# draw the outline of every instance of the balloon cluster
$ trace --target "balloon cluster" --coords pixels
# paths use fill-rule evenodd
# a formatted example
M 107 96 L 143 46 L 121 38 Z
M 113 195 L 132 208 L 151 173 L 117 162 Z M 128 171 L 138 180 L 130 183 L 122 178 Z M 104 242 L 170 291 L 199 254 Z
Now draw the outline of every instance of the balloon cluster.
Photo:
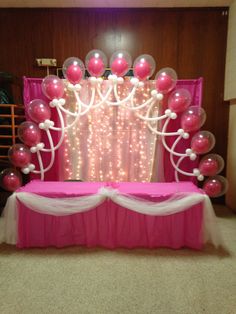
M 94 82 L 104 74 L 108 63 L 107 56 L 101 51 L 96 49 L 89 52 L 85 59 L 85 64 L 78 57 L 71 57 L 66 59 L 63 64 L 62 70 L 66 83 L 57 76 L 53 75 L 49 75 L 42 80 L 42 93 L 51 101 L 49 104 L 40 99 L 35 99 L 30 102 L 28 106 L 28 115 L 31 120 L 21 123 L 18 129 L 18 135 L 23 144 L 15 144 L 9 149 L 8 156 L 12 164 L 26 174 L 32 171 L 36 173 L 40 173 L 40 171 L 34 171 L 35 166 L 31 162 L 31 153 L 39 153 L 40 150 L 48 152 L 57 149 L 60 145 L 50 149 L 43 149 L 44 145 L 41 141 L 41 128 L 46 131 L 50 128 L 53 129 L 53 121 L 51 121 L 51 111 L 50 107 L 56 107 L 59 113 L 65 103 L 64 92 L 66 87 L 76 93 L 81 89 L 80 82 L 84 77 L 86 68 Z M 180 114 L 180 118 L 181 128 L 174 134 L 187 139 L 190 132 L 198 132 L 192 136 L 191 145 L 191 149 L 187 149 L 185 156 L 189 156 L 191 160 L 196 159 L 197 155 L 201 155 L 206 154 L 215 146 L 215 140 L 214 136 L 211 132 L 205 131 L 199 131 L 206 119 L 206 115 L 205 110 L 196 106 L 191 106 L 191 93 L 186 89 L 180 88 L 176 88 L 177 80 L 177 73 L 171 68 L 162 68 L 155 76 L 155 89 L 151 93 L 153 99 L 160 100 L 166 95 L 168 108 L 165 112 L 165 118 L 174 119 Z M 147 80 L 153 75 L 156 66 L 154 58 L 146 53 L 136 58 L 132 65 L 132 59 L 129 53 L 123 50 L 119 50 L 112 54 L 109 63 L 112 78 L 114 82 L 123 76 L 127 74 L 132 66 L 134 78 L 130 81 L 135 87 Z M 224 162 L 221 156 L 214 154 L 209 154 L 200 159 L 199 168 L 194 170 L 196 172 L 189 174 L 198 176 L 198 180 L 203 180 L 205 176 L 209 177 L 203 184 L 204 191 L 211 197 L 216 197 L 225 193 L 227 188 L 227 180 L 223 177 L 218 175 L 224 167 Z M 0 175 L 0 185 L 7 190 L 13 191 L 21 185 L 22 179 L 20 174 L 17 170 L 9 168 L 3 171 Z M 61 128 L 54 128 L 54 130 L 61 130 L 64 135 L 64 126 Z M 159 132 L 158 134 L 163 136 L 163 141 L 166 133 Z M 178 166 L 174 165 L 176 170 L 180 170 Z M 171 154 L 175 152 L 170 149 Z M 141 117 L 145 120 L 148 117 Z M 64 113 L 68 112 L 64 109 Z
M 178 114 L 182 112 L 181 119 L 181 127 L 186 133 L 197 132 L 193 136 L 191 142 L 191 148 L 188 153 L 189 155 L 194 157 L 193 160 L 199 155 L 207 154 L 215 145 L 215 137 L 210 131 L 198 131 L 203 125 L 206 119 L 206 114 L 203 108 L 195 106 L 190 106 L 191 102 L 191 96 L 188 90 L 184 89 L 176 89 L 170 93 L 168 99 L 168 108 L 173 112 Z M 208 196 L 212 197 L 218 197 L 226 193 L 228 186 L 227 180 L 225 177 L 218 175 L 224 167 L 224 160 L 219 154 L 208 154 L 201 159 L 199 165 L 199 169 L 197 169 L 198 179 L 203 180 L 205 176 L 210 177 L 203 183 L 203 189 Z M 170 69 L 163 69 L 157 73 L 156 80 L 156 89 L 164 94 L 169 93 L 175 86 L 176 76 L 174 70 Z
M 33 121 L 26 121 L 20 124 L 18 128 L 18 138 L 25 144 L 15 144 L 10 148 L 8 152 L 8 156 L 10 161 L 15 167 L 20 168 L 22 172 L 27 174 L 36 167 L 31 163 L 31 154 L 32 148 L 37 146 L 41 140 L 41 131 L 39 128 L 38 123 L 42 122 L 51 117 L 51 112 L 49 106 L 44 101 L 39 99 L 34 99 L 36 100 L 31 101 L 28 108 L 28 112 L 29 116 Z M 13 168 L 9 168 L 4 170 L 0 173 L 0 184 L 5 190 L 10 191 L 14 191 L 20 187 L 22 183 L 22 178 L 21 173 L 17 170 Z M 36 123 L 32 122 L 35 121 Z
M 83 61 L 75 57 L 72 57 L 65 60 L 63 64 L 63 75 L 70 83 L 74 85 L 78 84 L 83 79 L 85 71 L 85 66 L 87 70 L 91 76 L 97 78 L 102 76 L 105 72 L 108 62 L 106 55 L 102 51 L 95 49 L 88 53 L 85 59 L 85 65 L 84 65 Z M 132 66 L 132 59 L 129 53 L 123 50 L 119 50 L 111 55 L 109 64 L 112 75 L 116 75 L 118 77 L 122 77 L 128 73 Z M 133 64 L 133 71 L 135 77 L 142 81 L 149 79 L 153 74 L 155 70 L 155 61 L 152 56 L 145 54 L 136 58 Z

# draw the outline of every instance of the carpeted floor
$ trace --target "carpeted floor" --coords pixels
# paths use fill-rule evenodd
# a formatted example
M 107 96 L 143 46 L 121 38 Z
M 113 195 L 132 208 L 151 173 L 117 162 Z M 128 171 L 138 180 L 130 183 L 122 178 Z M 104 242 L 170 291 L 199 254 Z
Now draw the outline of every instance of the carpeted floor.
M 236 215 L 230 213 L 226 208 L 218 206 L 216 210 L 220 226 L 227 248 L 223 250 L 217 250 L 208 246 L 203 251 L 162 249 L 156 250 L 118 250 L 112 251 L 101 249 L 70 248 L 64 249 L 40 249 L 18 250 L 14 247 L 5 245 L 0 247 L 0 314 L 7 314 L 69 313 L 88 314 L 138 313 L 147 314 L 151 313 L 170 314 L 236 314 Z

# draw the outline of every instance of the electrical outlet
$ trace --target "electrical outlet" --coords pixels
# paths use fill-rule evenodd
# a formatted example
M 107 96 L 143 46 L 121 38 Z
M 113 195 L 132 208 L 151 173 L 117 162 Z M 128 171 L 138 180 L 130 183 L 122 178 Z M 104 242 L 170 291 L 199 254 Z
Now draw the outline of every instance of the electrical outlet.
M 41 67 L 56 67 L 57 65 L 57 60 L 52 58 L 37 58 L 36 61 L 37 65 Z

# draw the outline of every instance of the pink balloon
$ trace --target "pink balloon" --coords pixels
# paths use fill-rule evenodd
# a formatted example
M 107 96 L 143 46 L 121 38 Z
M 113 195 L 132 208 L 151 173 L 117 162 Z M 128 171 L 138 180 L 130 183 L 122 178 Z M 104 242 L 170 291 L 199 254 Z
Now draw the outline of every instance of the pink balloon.
M 205 159 L 201 164 L 200 162 L 199 169 L 202 175 L 207 176 L 213 176 L 217 174 L 218 170 L 218 164 L 216 160 L 212 159 Z
M 8 154 L 9 159 L 13 165 L 14 165 L 21 168 L 26 166 L 30 163 L 31 157 L 31 153 L 30 151 L 25 145 L 21 144 L 15 144 L 9 149 Z
M 191 106 L 182 114 L 181 119 L 181 126 L 184 130 L 186 132 L 190 132 L 198 130 L 203 124 L 205 122 L 206 116 L 205 111 L 201 108 L 195 106 Z
M 80 82 L 83 76 L 82 70 L 81 69 L 79 65 L 77 64 L 72 64 L 69 66 L 68 67 L 66 71 L 66 76 L 68 81 L 73 84 L 76 84 Z
M 198 130 L 200 127 L 200 117 L 196 115 L 185 115 L 182 120 L 182 124 L 181 124 L 184 131 L 189 132 Z
M 157 91 L 164 94 L 168 93 L 176 86 L 177 80 L 177 75 L 175 71 L 171 68 L 163 68 L 157 73 L 155 78 L 156 80 L 156 87 Z
M 148 77 L 151 77 L 155 70 L 155 65 L 156 67 L 155 61 L 151 55 L 145 54 L 136 58 L 134 62 L 133 67 L 134 76 L 140 80 L 146 80 L 150 78 Z
M 35 123 L 28 121 L 21 123 L 18 129 L 18 135 L 21 141 L 27 145 L 31 147 L 31 146 L 35 146 L 37 144 L 41 141 L 41 133 L 39 128 Z
M 169 90 L 172 86 L 173 81 L 172 80 L 171 76 L 170 76 L 166 74 L 164 75 L 165 74 L 161 75 L 157 78 L 156 83 L 156 87 L 159 92 L 166 91 L 164 90 Z
M 194 152 L 198 154 L 203 154 L 209 151 L 210 143 L 209 139 L 205 137 L 197 137 L 197 139 L 196 137 L 192 143 L 192 147 L 191 147 Z
M 220 155 L 216 154 L 207 154 L 209 155 L 205 155 L 201 160 L 199 164 L 199 169 L 202 175 L 203 174 L 205 176 L 214 176 L 220 172 L 224 167 L 224 161 L 222 157 Z
M 191 102 L 191 96 L 188 90 L 184 89 L 178 89 L 171 93 L 171 94 L 168 99 L 168 108 L 172 110 L 174 112 L 178 113 L 182 112 L 188 108 Z
M 14 169 L 10 168 L 7 168 L 0 173 L 0 183 L 3 188 L 4 189 L 12 192 L 18 189 L 22 184 L 22 178 L 20 173 Z
M 211 177 L 206 180 L 203 185 L 203 189 L 208 196 L 213 197 L 217 197 L 222 195 L 226 193 L 228 186 L 228 182 L 226 178 L 222 176 L 218 175 L 217 176 Z
M 48 75 L 50 76 L 45 77 L 42 83 L 42 90 L 45 96 L 51 100 L 56 99 L 62 98 L 64 93 L 64 88 L 63 81 L 58 77 L 54 75 Z
M 204 154 L 210 151 L 213 147 L 215 143 L 215 138 L 213 134 L 211 132 L 207 131 L 200 131 L 194 135 L 191 142 L 191 148 L 195 153 L 200 154 Z
M 126 74 L 127 73 L 129 69 L 129 65 L 127 61 L 124 57 L 118 57 L 116 58 L 115 58 L 111 65 L 111 72 L 116 75 L 118 76 L 122 76 Z
M 88 62 L 87 67 L 88 71 L 90 74 L 91 75 L 97 77 L 101 76 L 104 72 L 105 70 L 105 66 L 102 59 L 100 58 L 92 57 Z
M 145 80 L 150 77 L 151 73 L 151 67 L 149 63 L 145 60 L 143 60 L 141 59 L 134 67 L 134 76 L 141 80 Z
M 203 188 L 206 194 L 210 197 L 216 197 L 220 195 L 221 193 L 222 186 L 220 182 L 221 181 L 215 180 L 210 180 L 205 183 Z
M 120 77 L 124 76 L 129 70 L 132 64 L 132 59 L 130 55 L 127 51 L 122 50 L 118 50 L 113 53 L 110 59 L 109 63 L 111 70 L 112 74 L 116 75 Z
M 34 99 L 36 100 L 33 100 L 29 103 L 28 112 L 30 118 L 34 121 L 38 123 L 44 122 L 46 119 L 50 119 L 51 117 L 51 111 L 49 107 L 43 100 L 39 99 Z
M 105 69 L 107 65 L 107 58 L 105 54 L 100 50 L 96 49 L 93 49 L 86 55 L 85 62 L 87 70 L 91 76 L 98 77 L 102 76 L 105 71 Z

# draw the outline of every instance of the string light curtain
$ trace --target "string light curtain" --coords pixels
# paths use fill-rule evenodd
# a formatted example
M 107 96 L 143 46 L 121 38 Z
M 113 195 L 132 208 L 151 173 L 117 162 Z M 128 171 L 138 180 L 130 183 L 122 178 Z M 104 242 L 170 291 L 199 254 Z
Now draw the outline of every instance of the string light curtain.
M 154 162 L 154 157 L 161 161 L 162 159 L 162 149 L 158 155 L 158 141 L 156 135 L 151 132 L 147 127 L 145 122 L 135 116 L 134 112 L 125 108 L 124 106 L 112 106 L 105 103 L 101 106 L 91 110 L 80 118 L 77 124 L 66 132 L 64 143 L 64 149 L 61 150 L 60 158 L 61 170 L 60 176 L 62 180 L 104 181 L 132 181 L 147 182 L 151 181 Z M 141 104 L 150 98 L 150 90 L 154 88 L 153 81 L 148 81 L 136 94 L 134 101 L 135 106 Z M 129 81 L 125 81 L 124 84 L 118 86 L 118 94 L 121 100 L 127 97 L 132 87 Z M 82 84 L 81 100 L 88 105 L 91 97 L 91 91 L 86 80 Z M 66 108 L 74 113 L 76 106 L 75 99 L 72 93 L 68 92 L 66 104 Z M 102 92 L 104 96 L 108 89 L 108 82 L 104 81 L 102 87 Z M 65 117 L 67 125 L 72 122 L 71 117 Z M 97 103 L 101 100 L 96 93 L 95 100 Z M 108 101 L 115 101 L 112 94 Z M 159 108 L 154 108 L 155 114 L 158 114 Z M 127 101 L 126 106 L 130 105 Z M 140 109 L 139 113 L 143 113 Z

